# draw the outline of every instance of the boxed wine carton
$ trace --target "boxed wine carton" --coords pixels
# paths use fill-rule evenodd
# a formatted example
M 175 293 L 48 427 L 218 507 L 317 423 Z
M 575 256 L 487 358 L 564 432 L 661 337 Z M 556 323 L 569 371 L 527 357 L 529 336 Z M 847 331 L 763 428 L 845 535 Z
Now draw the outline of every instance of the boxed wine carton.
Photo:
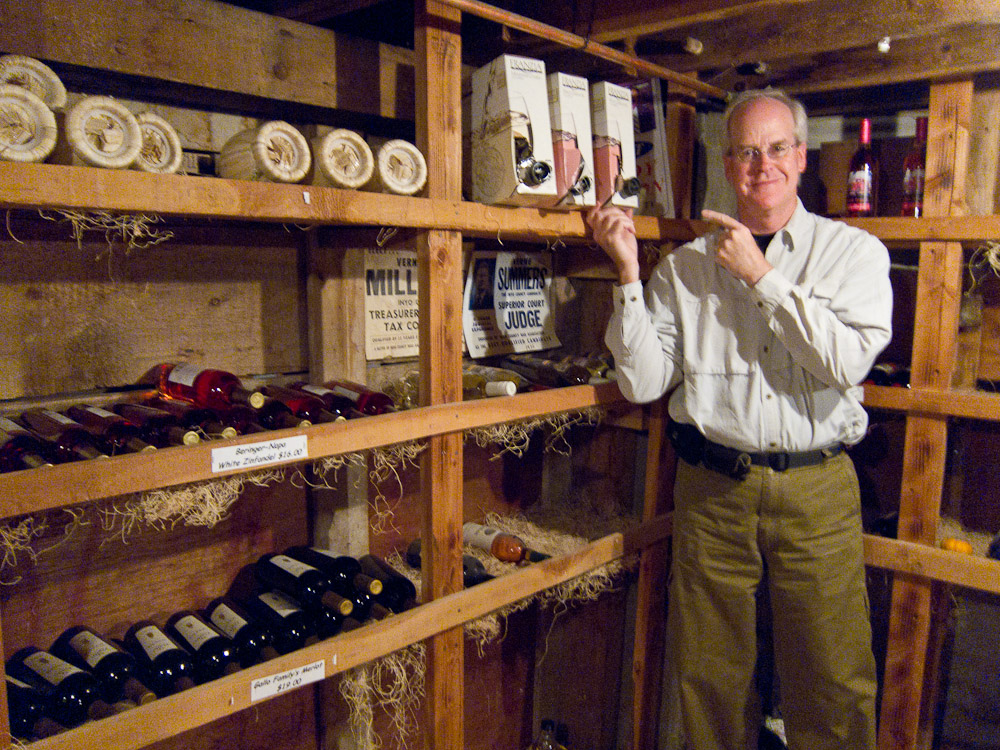
M 636 171 L 635 146 L 631 90 L 609 82 L 598 82 L 591 87 L 591 101 L 596 199 L 598 204 L 610 203 L 622 207 L 638 207 L 640 186 Z
M 557 208 L 569 208 L 595 205 L 594 169 L 589 87 L 587 78 L 556 72 L 548 75 L 548 94 L 551 125 L 556 198 L 545 204 Z
M 637 175 L 641 184 L 638 213 L 646 215 L 674 218 L 675 214 L 666 131 L 663 91 L 660 79 L 650 79 L 639 83 L 632 88 L 634 107 L 636 112 L 635 125 L 636 160 Z
M 543 61 L 512 55 L 502 55 L 474 72 L 472 77 L 471 118 L 471 200 L 489 204 L 538 205 L 555 198 L 556 191 L 545 68 Z

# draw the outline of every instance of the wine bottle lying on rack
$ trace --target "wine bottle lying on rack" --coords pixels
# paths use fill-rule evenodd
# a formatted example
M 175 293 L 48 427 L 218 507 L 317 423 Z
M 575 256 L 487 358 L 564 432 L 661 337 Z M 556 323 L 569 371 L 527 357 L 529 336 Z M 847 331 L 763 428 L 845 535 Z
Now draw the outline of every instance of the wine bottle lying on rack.
M 137 660 L 142 670 L 146 684 L 161 698 L 194 686 L 195 682 L 195 667 L 190 655 L 158 626 L 149 620 L 134 623 L 126 633 L 123 642 L 125 647 Z
M 94 443 L 88 432 L 76 421 L 53 410 L 40 407 L 26 410 L 20 414 L 20 421 L 35 435 L 49 442 L 54 448 L 57 455 L 64 461 L 89 460 L 108 457 Z
M 50 649 L 53 654 L 82 669 L 89 670 L 101 684 L 103 698 L 111 704 L 126 698 L 140 705 L 154 700 L 157 696 L 139 680 L 139 667 L 134 657 L 110 640 L 105 638 L 86 626 L 74 626 L 64 631 L 55 641 Z
M 289 406 L 277 399 L 265 396 L 261 407 L 255 411 L 254 416 L 255 420 L 266 429 L 273 430 L 292 428 L 303 428 L 311 426 L 313 422 L 306 418 L 296 415 Z
M 245 388 L 238 376 L 226 371 L 215 369 L 204 369 L 192 363 L 163 363 L 155 366 L 146 372 L 136 383 L 154 386 L 163 396 L 189 401 L 203 407 L 216 408 L 224 408 L 237 403 L 245 404 L 258 409 L 263 403 L 263 396 L 260 392 Z
M 238 404 L 218 411 L 219 418 L 226 426 L 234 429 L 238 434 L 243 435 L 263 432 L 268 429 L 258 421 L 258 411 L 248 406 Z
M 395 411 L 396 407 L 391 398 L 382 392 L 354 382 L 345 380 L 335 380 L 325 383 L 325 386 L 339 396 L 349 399 L 357 411 L 368 416 L 382 414 Z
M 65 730 L 65 727 L 47 716 L 47 700 L 42 691 L 7 674 L 6 677 L 7 705 L 11 736 L 24 741 L 51 736 Z
M 548 559 L 548 555 L 531 550 L 521 538 L 513 534 L 507 533 L 491 526 L 468 522 L 463 525 L 463 542 L 470 546 L 485 550 L 501 561 L 513 563 L 530 562 L 538 562 Z
M 200 407 L 190 402 L 174 399 L 156 397 L 145 402 L 145 405 L 165 411 L 177 418 L 182 426 L 211 438 L 231 439 L 237 436 L 238 432 L 234 427 L 224 424 L 217 410 L 205 407 Z
M 236 659 L 236 650 L 232 641 L 207 622 L 196 612 L 189 610 L 183 610 L 172 615 L 165 623 L 164 631 L 190 653 L 194 664 L 196 681 L 201 684 L 238 671 L 239 665 Z
M 381 580 L 363 573 L 359 562 L 353 557 L 341 555 L 319 547 L 302 546 L 292 546 L 284 551 L 286 555 L 315 567 L 326 575 L 336 590 L 346 590 L 355 589 L 374 595 L 380 594 L 383 588 Z
M 184 445 L 190 446 L 200 442 L 200 437 L 196 431 L 188 429 L 182 425 L 178 419 L 168 412 L 144 405 L 128 403 L 118 403 L 111 406 L 114 412 L 137 425 L 144 440 L 160 448 Z
M 279 401 L 289 408 L 295 416 L 315 424 L 329 422 L 345 421 L 347 417 L 327 409 L 324 401 L 317 397 L 294 389 L 273 385 L 265 385 L 261 390 L 268 397 Z
M 318 398 L 322 400 L 326 409 L 331 412 L 347 418 L 356 418 L 366 415 L 356 409 L 356 400 L 340 394 L 332 389 L 324 386 L 311 384 L 306 381 L 297 381 L 290 383 L 286 387 Z
M 66 727 L 76 726 L 89 719 L 105 718 L 116 713 L 116 709 L 101 698 L 101 688 L 96 678 L 92 675 L 47 652 L 28 645 L 16 652 L 7 662 L 7 670 L 12 676 L 37 689 L 44 695 L 49 715 L 56 721 Z
M 139 427 L 118 414 L 99 407 L 88 405 L 72 405 L 66 409 L 66 415 L 75 420 L 95 439 L 102 448 L 113 454 L 130 453 L 157 450 L 155 446 L 143 440 Z
M 383 591 L 376 597 L 376 601 L 396 613 L 412 608 L 417 605 L 417 592 L 413 583 L 382 559 L 372 554 L 367 554 L 358 558 L 362 572 L 382 582 Z
M 251 617 L 257 620 L 273 634 L 273 647 L 281 655 L 300 649 L 305 645 L 318 640 L 315 630 L 315 625 L 298 602 L 280 591 L 267 590 L 253 593 L 239 601 Z
M 4 472 L 43 467 L 53 465 L 49 458 L 50 449 L 42 440 L 20 425 L 5 417 L 0 417 L 0 473 Z
M 463 584 L 466 588 L 495 578 L 487 572 L 482 562 L 477 558 L 468 554 L 463 554 L 462 558 L 463 566 Z M 407 547 L 405 558 L 407 564 L 416 569 L 420 570 L 422 565 L 421 546 L 421 538 L 416 538 Z
M 346 616 L 350 614 L 352 607 L 351 603 L 333 590 L 332 582 L 320 569 L 284 554 L 267 553 L 254 562 L 253 573 L 260 584 L 277 589 L 291 596 L 307 610 L 319 611 L 324 607 Z
M 274 636 L 264 624 L 256 620 L 230 597 L 219 597 L 212 601 L 204 610 L 204 617 L 221 632 L 233 641 L 240 665 L 245 668 L 280 655 L 273 646 Z
M 586 369 L 573 364 L 559 362 L 534 355 L 519 354 L 506 357 L 500 362 L 503 368 L 515 371 L 534 383 L 552 387 L 560 387 L 587 384 L 590 378 L 590 374 Z

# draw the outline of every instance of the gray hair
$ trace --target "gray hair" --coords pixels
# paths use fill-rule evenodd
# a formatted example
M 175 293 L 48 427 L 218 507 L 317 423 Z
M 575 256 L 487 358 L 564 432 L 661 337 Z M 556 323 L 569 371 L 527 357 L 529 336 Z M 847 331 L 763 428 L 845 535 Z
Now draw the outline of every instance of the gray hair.
M 772 99 L 781 103 L 788 107 L 792 114 L 794 125 L 793 130 L 796 140 L 800 143 L 806 143 L 808 134 L 807 114 L 803 105 L 797 100 L 790 97 L 783 91 L 776 88 L 769 87 L 765 89 L 752 89 L 743 91 L 736 95 L 728 104 L 723 114 L 723 152 L 728 153 L 731 147 L 729 125 L 732 118 L 736 111 L 748 103 L 762 99 Z

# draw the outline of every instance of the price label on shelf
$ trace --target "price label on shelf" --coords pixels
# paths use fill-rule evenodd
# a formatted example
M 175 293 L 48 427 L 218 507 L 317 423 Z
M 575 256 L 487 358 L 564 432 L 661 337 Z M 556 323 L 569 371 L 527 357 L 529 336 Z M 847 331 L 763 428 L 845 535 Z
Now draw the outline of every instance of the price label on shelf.
M 254 680 L 251 684 L 251 699 L 252 703 L 307 684 L 320 681 L 325 678 L 325 660 L 322 659 L 307 665 Z
M 212 450 L 212 473 L 264 466 L 294 460 L 308 459 L 308 449 L 307 438 L 304 434 L 287 438 L 233 446 L 223 446 Z

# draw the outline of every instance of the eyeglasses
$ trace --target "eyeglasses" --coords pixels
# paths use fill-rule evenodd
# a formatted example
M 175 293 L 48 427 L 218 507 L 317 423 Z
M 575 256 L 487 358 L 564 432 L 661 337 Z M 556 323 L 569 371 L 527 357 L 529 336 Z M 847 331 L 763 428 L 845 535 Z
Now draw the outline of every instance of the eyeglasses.
M 791 144 L 783 141 L 780 141 L 769 145 L 764 152 L 756 147 L 747 146 L 735 150 L 731 149 L 729 155 L 742 163 L 747 164 L 755 160 L 760 159 L 765 153 L 769 160 L 776 161 L 782 159 L 791 153 L 799 144 L 797 141 Z

